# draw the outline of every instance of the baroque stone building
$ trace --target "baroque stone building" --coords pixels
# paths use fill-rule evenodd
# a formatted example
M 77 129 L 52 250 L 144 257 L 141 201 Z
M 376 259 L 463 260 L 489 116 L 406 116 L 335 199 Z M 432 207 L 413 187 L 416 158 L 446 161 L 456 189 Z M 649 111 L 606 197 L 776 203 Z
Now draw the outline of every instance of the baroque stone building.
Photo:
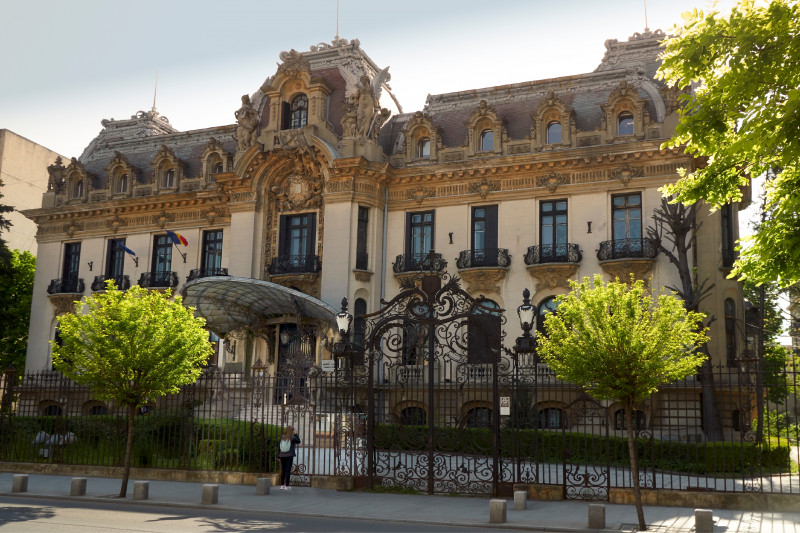
M 692 168 L 699 163 L 680 149 L 660 148 L 676 127 L 679 92 L 654 79 L 663 32 L 644 31 L 623 42 L 607 40 L 605 54 L 595 71 L 566 77 L 509 84 L 429 96 L 422 111 L 404 112 L 391 90 L 389 72 L 374 63 L 355 40 L 338 39 L 303 52 L 281 52 L 279 68 L 254 93 L 244 95 L 232 125 L 180 132 L 154 109 L 123 120 L 102 120 L 104 128 L 79 157 L 53 163 L 42 207 L 25 212 L 38 226 L 39 256 L 26 369 L 50 369 L 49 341 L 56 338 L 57 315 L 69 311 L 74 300 L 104 288 L 103 280 L 181 290 L 189 280 L 228 275 L 231 289 L 218 289 L 208 298 L 234 294 L 246 299 L 249 290 L 236 291 L 233 284 L 260 279 L 299 290 L 321 301 L 310 356 L 318 363 L 331 357 L 319 341 L 331 334 L 325 319 L 344 296 L 356 315 L 377 311 L 381 300 L 398 293 L 403 279 L 417 272 L 441 269 L 444 261 L 472 295 L 483 294 L 501 308 L 515 310 L 526 287 L 540 315 L 554 309 L 553 297 L 568 291 L 568 281 L 600 273 L 608 279 L 645 278 L 655 287 L 680 287 L 678 271 L 647 232 L 661 203 L 660 186 L 678 179 L 678 168 Z M 701 205 L 689 259 L 699 281 L 708 278 L 714 289 L 700 308 L 717 319 L 711 324 L 709 350 L 714 364 L 731 364 L 745 348 L 740 326 L 744 315 L 741 286 L 726 276 L 733 261 L 740 204 L 713 212 Z M 295 331 L 303 313 L 281 303 L 279 294 L 267 291 L 235 321 L 235 301 L 208 324 L 222 339 L 213 364 L 246 374 L 257 359 L 277 373 L 288 345 L 279 338 Z M 509 319 L 505 326 L 510 340 L 521 332 L 516 320 Z M 176 245 L 168 231 L 189 243 Z

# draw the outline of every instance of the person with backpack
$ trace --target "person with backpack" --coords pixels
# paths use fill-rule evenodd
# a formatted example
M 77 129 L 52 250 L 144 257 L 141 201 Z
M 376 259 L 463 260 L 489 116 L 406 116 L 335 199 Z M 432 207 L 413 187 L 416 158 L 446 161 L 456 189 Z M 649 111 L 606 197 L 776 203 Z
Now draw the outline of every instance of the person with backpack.
M 280 490 L 290 490 L 290 476 L 294 458 L 296 455 L 295 446 L 302 441 L 294 431 L 293 426 L 287 426 L 279 442 L 278 449 L 278 457 L 280 461 L 281 469 L 280 473 L 281 485 Z

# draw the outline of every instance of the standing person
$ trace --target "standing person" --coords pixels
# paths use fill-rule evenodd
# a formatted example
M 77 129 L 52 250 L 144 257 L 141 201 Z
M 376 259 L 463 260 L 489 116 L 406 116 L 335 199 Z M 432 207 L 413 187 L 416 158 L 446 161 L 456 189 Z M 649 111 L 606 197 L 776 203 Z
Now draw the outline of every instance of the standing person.
M 287 426 L 279 442 L 278 449 L 278 457 L 280 461 L 281 469 L 280 475 L 281 481 L 281 490 L 290 490 L 290 476 L 294 458 L 296 454 L 294 447 L 302 441 L 294 431 L 293 426 Z

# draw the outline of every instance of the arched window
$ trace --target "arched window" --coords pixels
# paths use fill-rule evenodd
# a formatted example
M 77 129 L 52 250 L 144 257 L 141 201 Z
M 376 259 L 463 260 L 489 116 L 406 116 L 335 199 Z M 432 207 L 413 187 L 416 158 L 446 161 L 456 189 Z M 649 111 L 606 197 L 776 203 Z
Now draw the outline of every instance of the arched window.
M 491 364 L 499 356 L 501 329 L 501 317 L 498 304 L 492 300 L 481 300 L 474 305 L 468 319 L 468 355 L 467 362 L 471 364 Z
M 470 410 L 467 414 L 465 426 L 469 428 L 490 428 L 491 424 L 492 410 L 486 407 L 477 407 Z
M 635 408 L 632 414 L 633 428 L 635 430 L 640 430 L 646 428 L 646 417 L 644 412 Z M 625 418 L 625 409 L 620 409 L 615 411 L 614 417 L 615 425 L 615 429 L 619 430 L 623 430 L 627 429 Z
M 53 402 L 51 402 L 42 406 L 42 416 L 59 416 L 62 414 L 62 410 L 60 406 Z
M 430 158 L 430 140 L 427 136 L 422 138 L 420 138 L 417 144 L 417 158 Z
M 634 119 L 632 113 L 628 111 L 623 111 L 618 116 L 618 135 L 634 135 Z
M 490 129 L 486 129 L 481 132 L 480 139 L 480 151 L 484 152 L 493 151 L 494 149 L 494 132 Z
M 164 175 L 164 181 L 163 186 L 166 188 L 171 188 L 175 187 L 175 169 L 168 169 Z
M 560 121 L 552 121 L 548 123 L 546 133 L 546 143 L 551 144 L 562 143 L 562 127 Z
M 212 169 L 212 173 L 219 173 L 223 172 L 223 164 L 221 161 L 217 161 L 219 162 L 214 163 Z
M 80 181 L 77 181 L 74 187 L 74 197 L 77 198 L 82 198 L 84 194 L 84 184 L 83 180 L 78 180 Z
M 726 361 L 728 366 L 733 366 L 736 362 L 737 351 L 736 334 L 736 309 L 734 301 L 729 298 L 724 301 L 726 347 Z
M 566 421 L 562 409 L 558 408 L 546 408 L 539 411 L 539 427 L 542 429 L 557 429 L 566 428 Z
M 128 189 L 128 174 L 124 174 L 119 177 L 118 184 L 117 192 L 120 193 L 126 193 Z
M 405 425 L 426 425 L 426 411 L 420 407 L 406 407 L 401 414 L 401 423 Z
M 291 129 L 303 128 L 307 123 L 308 115 L 308 100 L 305 94 L 300 94 L 293 99 L 291 105 Z
M 557 304 L 554 296 L 544 298 L 537 308 L 537 314 L 536 327 L 538 335 L 546 335 L 545 327 L 544 326 L 545 318 L 548 313 L 555 312 L 557 308 Z

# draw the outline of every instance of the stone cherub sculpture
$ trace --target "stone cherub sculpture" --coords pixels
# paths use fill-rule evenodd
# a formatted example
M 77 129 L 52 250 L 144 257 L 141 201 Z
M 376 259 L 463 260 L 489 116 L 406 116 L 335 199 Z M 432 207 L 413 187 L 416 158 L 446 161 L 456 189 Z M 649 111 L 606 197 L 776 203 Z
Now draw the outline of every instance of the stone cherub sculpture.
M 241 97 L 242 105 L 239 110 L 235 111 L 235 116 L 237 120 L 238 124 L 236 135 L 236 139 L 238 142 L 238 150 L 242 151 L 246 150 L 256 142 L 257 138 L 257 129 L 259 120 L 258 113 L 251 103 L 249 95 L 246 94 Z

